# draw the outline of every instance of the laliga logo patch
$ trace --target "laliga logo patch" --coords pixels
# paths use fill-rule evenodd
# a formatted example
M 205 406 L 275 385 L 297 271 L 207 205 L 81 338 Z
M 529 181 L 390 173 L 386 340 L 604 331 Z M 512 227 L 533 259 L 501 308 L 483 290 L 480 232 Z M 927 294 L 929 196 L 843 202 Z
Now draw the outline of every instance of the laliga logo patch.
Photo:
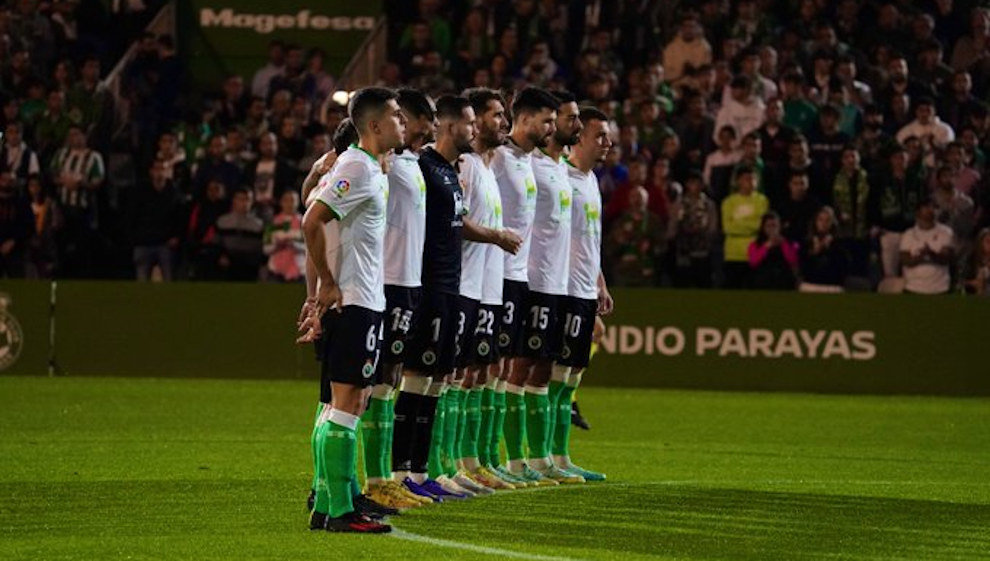
M 437 359 L 436 354 L 432 351 L 426 351 L 422 356 L 422 360 L 425 365 L 430 366 L 436 363 Z
M 404 345 L 402 341 L 396 341 L 392 344 L 391 349 L 394 354 L 399 354 L 403 351 Z
M 490 351 L 490 345 L 485 341 L 481 341 L 478 346 L 478 354 L 481 356 L 487 356 Z
M 338 196 L 343 196 L 350 191 L 350 184 L 348 180 L 344 179 L 339 179 L 334 185 L 333 189 Z
M 530 349 L 535 350 L 540 348 L 542 343 L 540 336 L 533 335 L 528 341 L 528 345 Z
M 362 374 L 365 379 L 369 378 L 373 375 L 375 370 L 374 366 L 370 360 L 367 360 L 362 369 Z
M 0 292 L 0 372 L 13 365 L 18 359 L 23 346 L 23 332 L 18 320 L 6 310 L 11 303 L 10 297 L 6 294 Z
M 502 347 L 508 347 L 510 343 L 510 338 L 508 334 L 506 333 L 501 333 L 499 336 L 499 345 Z

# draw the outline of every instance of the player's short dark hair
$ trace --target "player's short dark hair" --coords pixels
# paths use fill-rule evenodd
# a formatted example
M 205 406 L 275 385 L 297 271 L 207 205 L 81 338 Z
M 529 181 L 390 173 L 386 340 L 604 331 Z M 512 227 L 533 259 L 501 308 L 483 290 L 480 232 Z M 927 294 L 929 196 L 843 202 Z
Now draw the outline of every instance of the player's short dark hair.
M 554 90 L 550 92 L 558 101 L 560 105 L 568 103 L 576 103 L 577 99 L 574 94 L 566 90 Z
M 587 123 L 593 120 L 599 120 L 607 123 L 609 120 L 608 116 L 603 112 L 595 107 L 584 106 L 580 108 L 579 118 L 583 123 Z
M 505 105 L 505 101 L 501 93 L 493 89 L 482 87 L 468 88 L 462 92 L 462 96 L 468 99 L 476 114 L 479 115 L 487 111 L 489 103 L 493 101 L 498 101 Z
M 348 114 L 354 125 L 359 131 L 365 127 L 369 118 L 370 117 L 382 111 L 388 101 L 397 99 L 398 95 L 391 89 L 379 87 L 368 87 L 355 92 L 348 105 Z
M 451 118 L 456 119 L 460 119 L 463 114 L 464 109 L 471 107 L 471 103 L 465 96 L 445 95 L 438 99 L 436 103 L 437 110 L 436 112 L 439 119 Z
M 332 136 L 332 143 L 335 153 L 339 155 L 346 151 L 350 145 L 358 141 L 358 133 L 356 128 L 350 118 L 344 118 L 338 125 Z
M 544 89 L 535 87 L 527 87 L 517 93 L 512 105 L 512 112 L 513 118 L 523 114 L 531 114 L 546 109 L 556 110 L 560 104 L 557 98 Z
M 410 88 L 402 88 L 397 91 L 397 101 L 400 107 L 407 113 L 416 118 L 426 118 L 431 121 L 434 117 L 434 109 L 430 100 L 426 95 L 418 90 Z

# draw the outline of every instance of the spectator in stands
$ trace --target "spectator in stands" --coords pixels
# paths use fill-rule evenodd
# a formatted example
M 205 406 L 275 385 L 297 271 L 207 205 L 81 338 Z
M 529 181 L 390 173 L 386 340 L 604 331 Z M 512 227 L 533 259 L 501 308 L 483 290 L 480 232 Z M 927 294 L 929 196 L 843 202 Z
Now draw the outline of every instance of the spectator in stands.
M 28 198 L 19 192 L 12 173 L 8 172 L 0 172 L 0 278 L 23 278 L 25 274 L 25 259 L 30 238 L 32 234 L 33 214 Z
M 869 254 L 871 230 L 868 218 L 872 214 L 867 204 L 870 200 L 870 187 L 867 173 L 862 167 L 858 151 L 852 147 L 846 147 L 841 154 L 842 166 L 836 175 L 832 191 L 833 195 L 832 199 L 838 220 L 838 241 L 850 255 L 851 261 L 850 273 L 855 276 L 868 277 Z
M 896 277 L 900 275 L 899 251 L 901 234 L 912 226 L 918 202 L 925 196 L 922 181 L 917 172 L 908 167 L 909 160 L 907 150 L 897 147 L 889 155 L 886 165 L 882 166 L 871 176 L 870 183 L 871 188 L 868 209 L 873 215 L 870 220 L 872 227 L 879 229 L 879 240 L 883 273 L 885 277 Z
M 667 226 L 661 219 L 649 210 L 649 195 L 644 187 L 635 187 L 630 194 L 630 206 L 615 222 L 606 241 L 604 251 L 610 265 L 612 284 L 619 286 L 654 286 L 659 278 L 659 269 L 667 244 L 665 237 Z
M 47 95 L 46 108 L 34 126 L 35 136 L 35 145 L 43 159 L 50 157 L 52 153 L 64 143 L 70 127 L 79 124 L 71 119 L 65 108 L 65 94 L 57 90 L 52 90 Z
M 947 125 L 955 131 L 959 131 L 968 124 L 971 117 L 983 104 L 972 94 L 973 86 L 971 75 L 963 69 L 954 73 L 952 77 L 951 88 L 947 93 L 940 98 L 939 113 Z
M 67 278 L 91 276 L 98 226 L 98 193 L 105 179 L 105 169 L 102 156 L 88 147 L 83 130 L 77 125 L 70 125 L 65 146 L 56 151 L 51 161 L 50 172 L 65 223 L 59 232 L 59 247 L 61 276 Z
M 21 47 L 14 47 L 9 54 L 9 60 L 0 73 L 0 84 L 16 98 L 22 99 L 27 97 L 29 85 L 40 81 L 32 64 L 28 49 Z
M 786 198 L 778 203 L 779 213 L 783 235 L 792 242 L 803 242 L 807 235 L 815 215 L 822 205 L 809 191 L 810 182 L 807 173 L 799 173 L 791 174 L 788 183 L 788 194 Z
M 306 64 L 306 70 L 304 91 L 309 92 L 309 101 L 311 106 L 315 108 L 321 106 L 326 99 L 333 93 L 336 84 L 333 76 L 326 70 L 325 65 L 326 52 L 319 48 L 312 48 L 308 54 Z
M 80 78 L 67 93 L 65 102 L 71 114 L 77 114 L 80 119 L 79 123 L 86 131 L 91 144 L 98 149 L 108 149 L 111 131 L 113 114 L 113 96 L 100 84 L 101 68 L 99 57 L 89 56 L 84 59 L 80 68 Z
M 605 221 L 607 225 L 629 210 L 632 203 L 632 195 L 635 190 L 641 188 L 646 189 L 649 172 L 647 159 L 640 158 L 631 162 L 629 166 L 627 179 L 611 194 L 605 207 Z
M 675 286 L 684 287 L 711 288 L 713 278 L 712 247 L 718 233 L 718 212 L 716 204 L 704 191 L 704 183 L 700 173 L 693 171 L 688 174 L 685 185 L 685 192 L 676 208 L 672 219 L 676 221 L 675 248 L 675 271 L 674 278 Z
M 4 141 L 0 150 L 0 173 L 10 173 L 10 178 L 18 192 L 23 193 L 29 177 L 41 173 L 37 154 L 27 145 L 22 136 L 23 127 L 18 121 L 12 121 L 6 124 Z
M 950 228 L 936 221 L 936 208 L 930 199 L 924 199 L 918 203 L 916 215 L 916 225 L 904 233 L 900 241 L 901 260 L 905 282 L 905 292 L 919 294 L 947 294 L 951 287 L 950 267 L 954 260 L 954 236 Z
M 713 139 L 715 135 L 714 120 L 708 113 L 706 101 L 702 95 L 693 92 L 688 94 L 683 101 L 684 111 L 682 116 L 676 119 L 672 125 L 675 132 L 680 139 L 682 151 L 689 166 L 694 169 L 702 169 L 705 164 L 705 156 L 713 151 L 716 145 Z
M 984 228 L 977 236 L 973 252 L 968 260 L 962 275 L 964 289 L 968 292 L 980 296 L 990 296 L 990 229 Z
M 263 221 L 251 212 L 251 192 L 242 188 L 236 188 L 233 193 L 230 211 L 220 217 L 216 223 L 220 253 L 218 263 L 227 281 L 258 281 L 259 268 L 263 260 L 262 239 L 264 227 Z
M 421 75 L 425 62 L 425 58 L 428 53 L 435 50 L 435 46 L 431 38 L 429 24 L 424 21 L 415 21 L 408 27 L 403 37 L 408 39 L 401 42 L 396 60 L 401 70 L 402 75 L 407 81 Z
M 965 159 L 965 148 L 961 141 L 953 141 L 948 144 L 943 154 L 942 163 L 952 171 L 952 181 L 955 188 L 962 193 L 970 197 L 975 196 L 982 179 L 980 173 L 973 168 L 967 165 Z
M 756 173 L 751 167 L 739 168 L 736 176 L 737 190 L 726 198 L 721 204 L 721 215 L 723 230 L 725 234 L 724 251 L 724 287 L 734 289 L 742 288 L 748 276 L 748 247 L 760 231 L 761 218 L 770 208 L 765 196 L 756 191 Z
M 274 133 L 265 133 L 259 141 L 259 158 L 245 168 L 244 182 L 250 187 L 254 204 L 254 212 L 265 222 L 269 222 L 279 209 L 281 196 L 286 191 L 296 189 L 297 175 L 294 167 L 284 159 L 278 156 L 278 140 Z
M 837 241 L 837 220 L 831 207 L 825 206 L 818 210 L 810 224 L 800 248 L 800 269 L 802 280 L 799 289 L 806 292 L 838 292 L 844 290 L 848 266 L 848 254 Z
M 160 163 L 165 177 L 183 198 L 191 198 L 190 185 L 191 179 L 185 151 L 180 147 L 177 136 L 172 131 L 165 131 L 159 137 L 157 145 L 158 149 L 154 158 Z
M 293 44 L 285 46 L 285 58 L 281 73 L 274 75 L 269 83 L 268 99 L 280 90 L 287 90 L 295 96 L 306 98 L 312 97 L 313 91 L 307 91 L 307 86 L 312 88 L 315 84 L 307 84 L 304 62 L 304 53 L 301 46 Z
M 729 85 L 729 96 L 725 96 L 722 106 L 717 115 L 715 129 L 720 131 L 723 126 L 732 126 L 740 137 L 744 137 L 751 132 L 756 131 L 762 124 L 765 114 L 765 106 L 762 100 L 752 94 L 752 81 L 747 76 L 736 76 Z
M 804 81 L 800 73 L 790 72 L 782 77 L 781 86 L 784 112 L 783 123 L 807 135 L 816 123 L 818 111 L 815 105 L 805 98 Z
M 245 94 L 244 80 L 240 75 L 230 75 L 224 81 L 222 89 L 222 95 L 217 114 L 217 120 L 221 127 L 229 129 L 231 127 L 239 125 L 243 122 L 246 114 L 248 100 Z
M 682 18 L 678 34 L 666 47 L 663 52 L 663 65 L 666 70 L 668 80 L 674 85 L 683 79 L 692 71 L 702 66 L 713 62 L 711 46 L 704 36 L 703 31 L 696 16 L 690 12 Z
M 818 126 L 811 131 L 808 138 L 813 174 L 817 181 L 812 182 L 813 193 L 819 200 L 831 202 L 833 183 L 841 162 L 841 155 L 846 146 L 852 141 L 851 137 L 840 130 L 839 125 L 840 114 L 838 109 L 831 105 L 825 105 L 820 109 Z M 815 192 L 818 188 L 822 191 Z
M 854 143 L 867 167 L 867 172 L 874 172 L 876 164 L 884 162 L 891 151 L 898 146 L 896 140 L 884 130 L 884 115 L 880 107 L 875 105 L 867 105 L 863 111 L 862 127 Z
M 710 153 L 706 158 L 703 175 L 705 183 L 710 186 L 710 191 L 717 203 L 724 199 L 728 194 L 732 171 L 743 155 L 736 145 L 737 137 L 736 130 L 731 126 L 725 125 L 718 132 L 718 149 Z
M 28 278 L 41 279 L 51 278 L 57 262 L 56 232 L 61 227 L 61 213 L 55 200 L 47 194 L 43 186 L 41 176 L 36 174 L 28 177 L 26 191 L 31 204 L 32 216 L 32 232 L 28 245 L 26 261 L 26 274 Z
M 748 273 L 749 280 L 746 284 L 749 288 L 769 290 L 793 290 L 797 283 L 798 257 L 798 244 L 782 237 L 780 218 L 773 210 L 762 215 L 758 234 L 755 240 L 750 243 L 747 252 L 750 269 Z
M 198 200 L 203 197 L 207 183 L 216 178 L 224 184 L 226 192 L 231 192 L 241 184 L 241 172 L 234 164 L 226 160 L 226 140 L 224 136 L 217 134 L 209 139 L 206 155 L 197 164 L 193 182 L 193 197 Z
M 755 133 L 759 136 L 761 151 L 760 157 L 765 165 L 762 184 L 762 191 L 767 195 L 772 207 L 787 195 L 778 188 L 787 180 L 783 177 L 789 158 L 790 146 L 798 132 L 783 123 L 784 110 L 782 101 L 778 98 L 773 98 L 767 102 L 764 123 Z
M 162 280 L 171 282 L 174 277 L 175 253 L 180 244 L 181 228 L 180 216 L 181 208 L 181 195 L 167 176 L 165 163 L 156 159 L 151 165 L 147 179 L 140 184 L 133 200 L 128 215 L 131 238 L 134 246 L 133 257 L 137 280 L 146 281 L 151 280 L 154 267 L 159 267 Z
M 761 156 L 762 148 L 760 136 L 755 131 L 746 135 L 743 139 L 741 146 L 741 156 L 739 161 L 735 165 L 733 169 L 731 183 L 735 185 L 735 177 L 740 169 L 744 167 L 748 167 L 754 170 L 756 181 L 756 190 L 765 194 L 764 184 L 765 164 Z
M 466 68 L 475 68 L 488 59 L 494 52 L 494 45 L 491 37 L 487 32 L 488 20 L 484 9 L 476 7 L 469 11 L 464 21 L 464 25 L 456 44 L 456 51 L 462 65 Z
M 946 86 L 951 85 L 953 78 L 953 69 L 943 62 L 943 47 L 937 39 L 932 38 L 920 43 L 921 47 L 917 56 L 917 61 L 913 68 L 914 77 L 923 83 L 927 84 L 937 92 L 942 92 L 946 90 Z
M 217 230 L 217 221 L 229 210 L 230 204 L 225 195 L 225 186 L 219 179 L 213 179 L 207 184 L 205 199 L 195 203 L 190 214 L 189 222 L 186 231 L 186 239 L 193 266 L 192 278 L 199 280 L 218 280 L 222 278 L 219 262 L 220 253 L 219 236 Z
M 269 92 L 270 85 L 273 79 L 283 73 L 285 65 L 285 44 L 280 40 L 275 39 L 269 42 L 268 51 L 268 61 L 266 65 L 255 72 L 252 80 L 251 89 L 252 96 L 267 99 Z
M 955 186 L 955 174 L 950 166 L 944 165 L 936 171 L 936 185 L 931 197 L 935 209 L 937 221 L 949 227 L 954 233 L 956 255 L 963 259 L 968 256 L 972 237 L 976 221 L 976 208 L 972 199 Z
M 302 215 L 297 211 L 300 205 L 298 192 L 287 189 L 279 198 L 280 211 L 265 228 L 263 251 L 268 256 L 267 269 L 270 279 L 280 282 L 297 282 L 303 278 L 306 256 L 302 230 Z
M 283 119 L 278 130 L 277 141 L 278 155 L 286 161 L 290 166 L 295 167 L 303 156 L 305 152 L 306 143 L 303 136 L 303 132 L 298 119 L 290 116 Z M 261 140 L 257 141 L 260 145 Z
M 914 114 L 916 119 L 904 127 L 896 134 L 897 141 L 903 144 L 908 137 L 917 137 L 920 141 L 924 152 L 926 165 L 934 166 L 936 152 L 944 149 L 947 144 L 955 139 L 954 130 L 939 119 L 935 112 L 935 105 L 933 99 L 929 97 L 917 99 Z
M 990 14 L 985 7 L 974 8 L 970 14 L 970 20 L 969 33 L 960 38 L 956 43 L 951 58 L 951 66 L 958 71 L 966 70 L 983 57 L 990 46 Z

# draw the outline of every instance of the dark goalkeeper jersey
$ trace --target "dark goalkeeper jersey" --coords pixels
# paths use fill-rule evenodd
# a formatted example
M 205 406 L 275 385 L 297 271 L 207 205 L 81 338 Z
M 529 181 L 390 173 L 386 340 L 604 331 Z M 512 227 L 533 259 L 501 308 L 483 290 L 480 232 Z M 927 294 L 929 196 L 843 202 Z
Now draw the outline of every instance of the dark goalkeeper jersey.
M 424 289 L 453 294 L 458 294 L 461 269 L 461 257 L 463 218 L 463 193 L 455 168 L 441 155 L 430 146 L 421 152 L 419 162 L 426 184 L 426 226 L 423 256 L 422 281 Z

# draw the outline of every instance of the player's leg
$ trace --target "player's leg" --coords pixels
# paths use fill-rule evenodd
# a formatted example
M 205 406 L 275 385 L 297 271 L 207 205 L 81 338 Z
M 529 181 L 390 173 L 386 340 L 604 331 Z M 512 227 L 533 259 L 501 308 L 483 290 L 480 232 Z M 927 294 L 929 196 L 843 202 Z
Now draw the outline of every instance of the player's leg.
M 321 426 L 321 476 L 316 503 L 311 519 L 311 528 L 325 528 L 332 531 L 347 532 L 378 533 L 390 531 L 390 526 L 375 522 L 358 512 L 355 504 L 357 473 L 356 469 L 357 427 L 365 406 L 366 388 L 373 383 L 381 348 L 382 322 L 380 313 L 354 306 L 345 306 L 337 320 L 340 324 L 330 342 L 328 361 L 332 384 L 332 402 L 326 420 Z

